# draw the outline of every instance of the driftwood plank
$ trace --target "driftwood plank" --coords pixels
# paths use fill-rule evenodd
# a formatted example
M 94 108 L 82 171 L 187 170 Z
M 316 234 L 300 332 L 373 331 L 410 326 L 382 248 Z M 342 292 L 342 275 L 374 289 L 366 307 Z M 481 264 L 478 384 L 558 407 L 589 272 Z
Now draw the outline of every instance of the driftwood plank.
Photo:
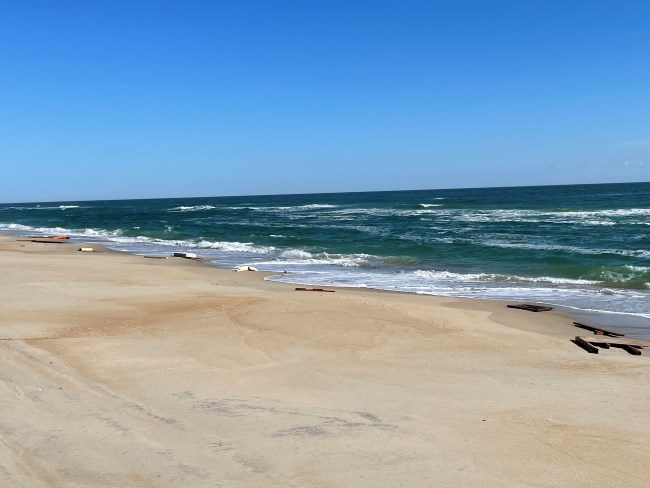
M 599 350 L 597 347 L 591 344 L 582 338 L 578 336 L 577 335 L 573 341 L 572 339 L 572 342 L 586 351 L 590 353 L 597 354 L 598 354 Z
M 553 307 L 536 305 L 530 304 L 518 304 L 512 305 L 510 304 L 506 306 L 509 308 L 520 309 L 532 312 L 540 312 L 553 310 Z
M 642 354 L 641 350 L 645 347 L 644 345 L 619 342 L 615 339 L 612 341 L 603 341 L 599 340 L 595 341 L 587 339 L 577 336 L 573 342 L 580 347 L 588 351 L 588 352 L 597 353 L 597 348 L 595 351 L 591 349 L 596 347 L 605 349 L 616 348 L 622 349 L 632 355 L 638 356 Z
M 329 290 L 321 288 L 311 288 L 297 287 L 296 286 L 295 291 L 306 291 L 325 292 L 332 293 L 336 291 L 334 290 Z
M 593 337 L 593 341 L 591 337 L 584 339 L 593 344 L 606 343 L 613 347 L 626 344 L 636 348 L 640 350 L 648 346 L 635 342 L 631 342 L 630 343 L 631 339 L 621 338 Z
M 626 351 L 630 354 L 635 355 L 637 356 L 642 354 L 639 347 L 631 344 L 622 344 L 612 343 L 611 346 L 615 347 L 620 348 Z
M 610 349 L 610 343 L 606 342 L 603 342 L 587 341 L 591 344 L 598 347 L 606 349 Z
M 600 328 L 581 323 L 577 322 L 573 322 L 573 326 L 594 332 L 594 334 L 599 335 L 603 335 L 611 337 L 621 337 L 625 336 L 625 334 L 613 332 Z

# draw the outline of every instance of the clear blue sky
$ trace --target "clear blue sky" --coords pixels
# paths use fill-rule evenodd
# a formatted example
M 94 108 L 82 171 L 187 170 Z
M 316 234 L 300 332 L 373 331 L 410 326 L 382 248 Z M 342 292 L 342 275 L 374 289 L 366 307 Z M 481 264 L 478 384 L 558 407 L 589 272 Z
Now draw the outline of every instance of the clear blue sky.
M 316 192 L 633 181 L 650 181 L 650 2 L 581 0 L 507 1 L 369 1 L 307 0 L 285 1 L 0 0 L 0 201 L 58 200 Z

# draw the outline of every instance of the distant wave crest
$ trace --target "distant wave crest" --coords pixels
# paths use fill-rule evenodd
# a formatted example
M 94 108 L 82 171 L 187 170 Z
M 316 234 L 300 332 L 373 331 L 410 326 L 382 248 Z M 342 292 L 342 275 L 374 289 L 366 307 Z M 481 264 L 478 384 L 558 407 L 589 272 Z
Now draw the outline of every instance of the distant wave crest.
M 214 209 L 217 207 L 210 205 L 198 205 L 196 206 L 180 206 L 172 208 L 167 211 L 172 212 L 185 212 L 202 211 Z

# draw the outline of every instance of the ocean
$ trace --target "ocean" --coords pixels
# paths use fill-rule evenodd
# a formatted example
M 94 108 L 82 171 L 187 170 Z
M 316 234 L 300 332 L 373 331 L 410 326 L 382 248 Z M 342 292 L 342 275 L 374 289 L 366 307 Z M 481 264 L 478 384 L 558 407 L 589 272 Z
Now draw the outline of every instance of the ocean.
M 210 264 L 227 268 L 247 263 L 263 270 L 280 272 L 269 280 L 311 285 L 362 287 L 443 296 L 534 301 L 586 311 L 602 311 L 650 320 L 650 183 L 520 187 L 289 195 L 0 204 L 0 231 L 17 234 L 68 233 L 75 239 L 102 243 L 113 249 L 138 254 L 157 254 L 183 250 L 199 253 Z

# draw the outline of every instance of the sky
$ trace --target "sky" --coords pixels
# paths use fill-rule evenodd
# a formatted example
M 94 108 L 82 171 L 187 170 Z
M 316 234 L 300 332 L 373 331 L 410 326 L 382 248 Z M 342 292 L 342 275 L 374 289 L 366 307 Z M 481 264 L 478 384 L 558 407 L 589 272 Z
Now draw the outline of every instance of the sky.
M 650 181 L 650 5 L 649 1 L 519 0 L 515 1 L 313 0 L 287 1 L 117 0 L 0 0 L 0 202 L 236 195 Z

